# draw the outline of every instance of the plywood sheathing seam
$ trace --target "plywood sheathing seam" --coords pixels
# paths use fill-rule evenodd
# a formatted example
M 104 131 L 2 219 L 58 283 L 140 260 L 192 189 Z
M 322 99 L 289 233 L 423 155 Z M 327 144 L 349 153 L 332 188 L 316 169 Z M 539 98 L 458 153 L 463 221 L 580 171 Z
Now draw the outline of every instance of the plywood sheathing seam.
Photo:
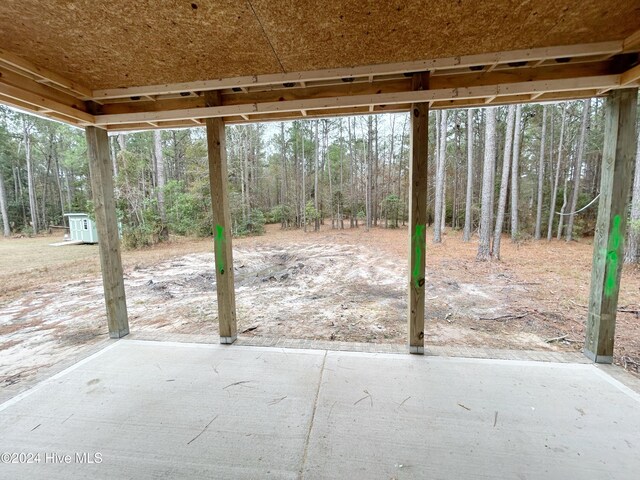
M 499 2 L 432 0 L 406 0 L 402 2 L 350 2 L 328 1 L 319 6 L 316 0 L 252 0 L 255 16 L 246 0 L 165 0 L 161 2 L 113 0 L 109 2 L 50 0 L 4 0 L 0 5 L 0 46 L 11 52 L 94 90 L 99 89 L 195 81 L 282 72 L 274 49 L 287 72 L 379 64 L 510 50 L 624 39 L 635 31 L 640 13 L 640 1 L 586 0 L 577 3 L 571 0 L 507 0 Z

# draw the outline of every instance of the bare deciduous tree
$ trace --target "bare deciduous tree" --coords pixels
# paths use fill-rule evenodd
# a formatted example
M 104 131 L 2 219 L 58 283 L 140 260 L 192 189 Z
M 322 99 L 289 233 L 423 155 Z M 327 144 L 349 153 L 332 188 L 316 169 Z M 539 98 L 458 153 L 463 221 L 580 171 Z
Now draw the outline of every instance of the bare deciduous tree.
M 165 195 L 164 190 L 166 182 L 165 167 L 165 163 L 162 148 L 162 138 L 160 130 L 154 130 L 154 149 L 156 164 L 157 194 L 158 207 L 159 213 L 163 223 L 166 222 Z
M 516 110 L 516 106 L 512 105 L 508 107 L 508 113 L 506 123 L 506 128 L 503 160 L 503 164 L 500 189 L 493 242 L 491 252 L 491 256 L 496 259 L 500 259 L 500 245 L 505 213 L 511 163 L 511 153 L 514 130 L 514 122 Z
M 35 190 L 35 184 L 32 163 L 31 128 L 32 130 L 33 125 L 27 121 L 26 116 L 23 119 L 23 135 L 25 150 L 28 186 L 29 204 L 30 208 L 31 224 L 34 234 L 37 234 L 38 230 L 37 201 Z
M 472 218 L 472 206 L 473 184 L 473 110 L 468 108 L 467 113 L 467 180 L 466 191 L 465 214 L 465 221 L 463 239 L 466 243 L 471 239 Z
M 511 171 L 511 241 L 517 241 L 519 227 L 518 222 L 519 194 L 519 170 L 520 150 L 521 128 L 521 121 L 522 105 L 518 104 L 516 108 L 513 149 L 513 161 Z
M 478 251 L 476 259 L 480 261 L 486 261 L 490 259 L 491 219 L 493 208 L 492 202 L 493 178 L 493 172 L 495 168 L 495 156 L 496 108 L 491 106 L 486 112 L 485 135 L 485 145 L 482 188 L 481 217 L 480 221 L 479 242 Z
M 589 99 L 586 99 L 583 104 L 583 113 L 580 136 L 577 153 L 573 170 L 573 187 L 572 200 L 570 206 L 570 213 L 567 226 L 566 237 L 566 241 L 572 241 L 575 213 L 579 196 L 580 179 L 582 170 L 583 159 L 590 114 L 590 107 L 591 103 Z
M 3 234 L 6 238 L 10 236 L 10 226 L 7 207 L 7 199 L 4 181 L 3 175 L 0 169 L 0 216 L 2 216 Z
M 436 162 L 437 166 L 436 175 L 436 183 L 434 215 L 434 243 L 441 243 L 441 236 L 443 220 L 444 190 L 445 163 L 446 141 L 447 119 L 447 110 L 440 110 L 438 132 L 439 140 L 437 144 Z
M 636 264 L 640 263 L 640 135 L 639 133 L 637 144 L 637 150 L 635 164 L 635 170 L 632 194 L 631 211 L 628 232 L 628 239 L 625 251 L 624 263 L 631 263 Z
M 543 109 L 540 143 L 540 151 L 538 167 L 537 205 L 535 232 L 534 237 L 536 240 L 540 240 L 541 236 L 542 209 L 543 195 L 544 169 L 545 162 L 544 162 L 546 134 L 547 106 L 545 105 Z
M 550 241 L 552 237 L 552 232 L 554 220 L 556 200 L 558 188 L 561 163 L 562 161 L 562 156 L 567 108 L 566 102 L 563 106 L 560 136 L 558 148 L 558 155 L 555 172 L 555 180 L 554 180 L 550 203 L 549 222 L 548 227 L 547 240 Z

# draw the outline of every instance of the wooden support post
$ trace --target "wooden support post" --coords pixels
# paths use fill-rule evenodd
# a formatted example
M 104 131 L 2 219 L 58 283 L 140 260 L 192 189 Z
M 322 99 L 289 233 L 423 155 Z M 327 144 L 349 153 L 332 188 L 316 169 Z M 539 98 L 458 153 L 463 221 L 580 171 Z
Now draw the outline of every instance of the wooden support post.
M 237 339 L 237 326 L 235 300 L 231 222 L 227 184 L 228 180 L 226 151 L 225 128 L 222 118 L 206 118 L 206 125 L 210 181 L 212 201 L 215 245 L 216 288 L 217 294 L 220 343 L 231 344 Z M 217 106 L 221 104 L 220 92 L 215 91 L 205 93 L 207 106 Z
M 429 107 L 428 103 L 416 103 L 411 105 L 411 148 L 410 171 L 409 266 L 409 312 L 408 316 L 409 338 L 409 353 L 424 354 L 425 283 L 425 262 L 427 213 L 428 155 L 428 119 Z M 413 75 L 412 86 L 413 90 L 427 90 L 429 86 L 429 73 L 417 73 Z
M 627 213 L 636 147 L 636 116 L 637 88 L 612 91 L 606 101 L 604 142 L 599 204 L 594 246 L 589 306 L 584 354 L 596 363 L 612 363 L 613 355 L 616 315 L 624 252 L 624 242 L 626 234 Z
M 119 231 L 115 207 L 113 179 L 113 167 L 109 152 L 108 131 L 89 125 L 86 129 L 86 135 L 89 158 L 90 176 L 98 237 L 102 276 L 109 332 L 110 338 L 121 338 L 129 333 L 129 328 L 120 250 Z

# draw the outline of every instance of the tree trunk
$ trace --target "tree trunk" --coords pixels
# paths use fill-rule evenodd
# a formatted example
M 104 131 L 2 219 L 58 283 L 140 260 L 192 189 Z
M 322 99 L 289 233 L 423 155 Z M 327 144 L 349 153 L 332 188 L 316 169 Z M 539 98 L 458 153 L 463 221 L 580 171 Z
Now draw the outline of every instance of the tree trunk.
M 348 129 L 349 144 L 350 166 L 350 198 L 351 204 L 350 227 L 352 228 L 357 227 L 356 196 L 355 185 L 355 163 L 353 143 L 353 136 L 355 133 L 352 129 L 351 122 L 349 118 L 347 119 Z M 353 128 L 355 131 L 355 118 Z
M 368 133 L 367 131 L 367 150 L 365 158 L 366 164 L 366 190 L 365 194 L 366 202 L 365 200 L 366 210 L 366 230 L 368 232 L 372 225 L 372 169 L 373 157 L 372 153 L 373 139 L 373 119 L 370 114 L 367 118 Z
M 446 185 L 447 187 L 446 180 L 447 176 L 446 165 L 446 153 L 442 157 L 444 167 L 442 183 L 442 203 L 441 224 L 440 231 L 442 236 L 445 232 L 446 222 Z
M 340 194 L 338 208 L 338 216 L 340 224 L 340 229 L 344 229 L 344 198 L 343 175 L 344 152 L 343 137 L 343 121 L 344 120 L 340 119 L 340 135 L 339 139 L 340 151 Z
M 495 137 L 496 125 L 496 107 L 489 107 L 486 112 L 485 133 L 485 144 L 483 174 L 482 192 L 481 213 L 478 251 L 476 260 L 481 261 L 486 261 L 490 259 L 491 219 L 491 213 L 493 209 L 492 200 L 492 193 L 493 187 L 492 180 L 495 167 L 496 141 Z
M 578 149 L 575 162 L 573 176 L 573 189 L 572 198 L 570 206 L 570 213 L 567 225 L 566 240 L 568 242 L 572 240 L 573 234 L 573 229 L 575 217 L 575 213 L 579 196 L 580 181 L 587 131 L 590 118 L 590 107 L 591 103 L 589 99 L 585 99 L 583 105 L 583 114 L 580 137 L 578 145 Z
M 114 155 L 114 164 L 113 162 L 114 170 L 114 178 L 117 178 L 119 173 L 118 166 L 119 168 L 118 155 L 119 154 L 122 155 L 122 154 L 126 149 L 126 139 L 124 134 L 118 134 L 117 139 L 118 144 L 120 148 L 119 153 Z
M 547 240 L 550 241 L 552 237 L 553 224 L 555 212 L 556 199 L 558 187 L 562 155 L 562 154 L 567 108 L 566 102 L 563 106 L 560 136 L 558 148 L 558 155 L 555 172 L 555 178 L 552 191 L 550 202 L 549 222 L 548 227 Z
M 542 207 L 543 197 L 544 167 L 545 163 L 544 161 L 546 134 L 546 129 L 547 105 L 543 105 L 543 110 L 541 132 L 540 149 L 540 153 L 538 169 L 538 180 L 537 203 L 536 221 L 535 230 L 535 239 L 540 241 L 541 235 Z
M 166 223 L 166 214 L 164 188 L 166 184 L 165 163 L 162 147 L 162 139 L 160 130 L 154 130 L 154 147 L 156 163 L 157 194 L 158 208 L 161 219 L 163 223 Z
M 231 150 L 236 150 L 235 156 L 238 161 L 240 169 L 241 204 L 242 220 L 245 225 L 247 224 L 246 195 L 246 168 L 247 164 L 246 159 L 246 147 L 247 139 L 245 136 L 246 131 L 245 126 L 240 126 L 240 137 L 238 142 L 235 147 L 231 146 Z M 295 148 L 294 150 L 294 180 L 295 178 Z
M 318 171 L 319 159 L 319 122 L 317 119 L 315 122 L 315 157 L 314 180 L 314 198 L 315 218 L 314 231 L 318 231 L 320 227 L 319 210 L 319 205 L 318 201 L 319 191 L 318 193 L 319 185 Z
M 467 113 L 467 180 L 466 191 L 465 214 L 465 223 L 463 237 L 463 241 L 467 242 L 470 241 L 472 233 L 472 207 L 473 185 L 473 181 L 474 177 L 473 172 L 473 110 L 468 108 Z
M 492 257 L 499 260 L 500 258 L 500 249 L 501 237 L 504 220 L 506 206 L 511 160 L 512 146 L 514 131 L 514 121 L 516 110 L 515 105 L 510 105 L 508 109 L 508 114 L 506 122 L 506 129 L 504 149 L 502 174 L 497 213 L 496 218 L 493 245 L 491 252 Z
M 67 208 L 70 212 L 72 208 L 72 191 L 71 186 L 69 180 L 70 175 L 72 175 L 72 171 L 68 171 L 65 175 L 66 197 L 67 204 Z
M 519 168 L 520 146 L 521 120 L 522 105 L 518 104 L 516 108 L 516 114 L 514 131 L 513 154 L 513 163 L 511 171 L 511 239 L 513 243 L 518 239 L 518 219 L 519 197 Z
M 244 174 L 242 178 L 242 181 L 244 185 L 244 199 L 246 207 L 246 213 L 245 222 L 249 222 L 249 218 L 251 210 L 250 174 L 249 156 L 251 148 L 251 144 L 253 141 L 253 136 L 251 133 L 250 126 L 244 126 L 245 130 L 245 139 L 243 151 Z M 295 180 L 297 184 L 297 178 Z
M 444 188 L 445 157 L 446 147 L 447 111 L 447 109 L 437 112 L 436 119 L 436 124 L 438 140 L 436 143 L 436 182 L 435 191 L 434 214 L 434 243 L 441 243 L 442 226 L 443 220 Z
M 304 132 L 302 124 L 300 128 L 302 136 L 302 146 L 301 150 L 302 164 L 301 166 L 302 170 L 302 218 L 303 228 L 304 232 L 307 232 L 306 207 L 306 172 L 305 149 L 305 145 Z
M 46 212 L 48 191 L 49 177 L 51 165 L 51 161 L 52 141 L 50 141 L 48 149 L 47 158 L 47 164 L 45 176 L 43 184 L 42 207 L 41 211 L 42 211 L 40 224 L 43 229 L 48 230 L 48 221 Z
M 395 116 L 391 116 L 391 129 L 389 155 L 389 159 L 388 178 L 386 184 L 389 190 L 387 192 L 387 197 L 392 194 L 391 183 L 391 174 L 394 157 L 395 133 Z M 388 227 L 388 217 L 390 212 L 388 210 L 388 204 L 385 209 L 385 227 Z M 395 225 L 397 228 L 397 213 L 399 200 L 398 196 L 398 200 L 395 204 Z
M 625 263 L 636 264 L 640 263 L 640 135 L 639 133 L 637 144 L 637 149 L 635 165 L 635 170 L 632 195 L 630 221 L 629 222 L 629 231 L 624 260 Z
M 281 228 L 283 229 L 287 228 L 287 223 L 285 201 L 285 194 L 287 186 L 286 177 L 286 169 L 285 148 L 286 146 L 285 141 L 285 137 L 284 122 L 281 122 L 281 163 L 282 174 L 281 181 L 280 203 L 281 209 Z
M 559 218 L 557 234 L 557 238 L 559 241 L 562 235 L 564 220 L 564 215 L 567 204 L 567 191 L 568 177 L 565 177 L 563 193 L 563 203 L 561 207 Z
M 2 170 L 0 170 L 0 216 L 2 217 L 3 233 L 3 237 L 9 237 L 11 232 L 10 231 L 10 225 L 8 216 L 7 203 L 7 198 Z
M 61 174 L 58 156 L 58 151 L 57 147 L 54 151 L 54 162 L 55 172 L 56 184 L 58 191 L 58 195 L 60 204 L 62 224 L 63 226 L 67 225 L 65 214 L 64 198 L 63 191 L 60 179 Z
M 25 119 L 23 117 L 23 131 L 25 147 L 28 188 L 31 221 L 32 225 L 33 233 L 37 234 L 38 230 L 37 211 L 37 205 L 35 189 L 35 184 L 33 176 L 31 153 L 31 148 L 30 127 L 28 127 Z
M 376 226 L 378 225 L 378 221 L 379 211 L 378 212 L 379 200 L 378 182 L 379 172 L 379 154 L 378 147 L 379 149 L 378 140 L 378 116 L 375 116 L 374 140 L 375 152 L 374 156 L 375 160 L 374 167 L 374 171 L 372 175 L 372 186 L 373 194 L 372 192 L 373 214 L 373 225 Z

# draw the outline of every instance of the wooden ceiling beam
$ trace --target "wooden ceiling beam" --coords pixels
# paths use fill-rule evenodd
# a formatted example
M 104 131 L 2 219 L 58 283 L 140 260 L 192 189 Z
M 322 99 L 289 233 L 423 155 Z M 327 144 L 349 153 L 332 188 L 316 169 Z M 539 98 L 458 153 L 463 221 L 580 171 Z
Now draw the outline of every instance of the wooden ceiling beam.
M 221 117 L 230 123 L 238 123 L 321 116 L 372 113 L 403 110 L 412 102 L 428 102 L 436 108 L 505 103 L 519 99 L 524 102 L 571 98 L 578 92 L 590 92 L 594 95 L 625 86 L 636 85 L 640 77 L 640 65 L 625 69 L 617 60 L 603 60 L 621 52 L 640 49 L 640 34 L 636 33 L 621 41 L 543 48 L 391 64 L 282 74 L 262 75 L 177 84 L 90 92 L 69 81 L 0 49 L 0 101 L 74 124 L 142 129 L 192 125 L 201 125 L 204 117 Z M 417 71 L 432 71 L 430 90 L 411 92 L 408 74 Z M 222 106 L 205 107 L 202 92 L 224 89 Z M 105 104 L 91 109 L 78 97 L 89 93 Z
M 619 67 L 613 69 L 611 60 L 589 64 L 563 65 L 554 65 L 537 68 L 522 68 L 489 72 L 470 72 L 464 75 L 459 74 L 432 76 L 431 89 L 459 88 L 496 85 L 521 82 L 566 79 L 604 75 L 619 72 Z M 410 90 L 410 78 L 402 77 L 396 80 L 355 83 L 344 83 L 324 87 L 312 86 L 305 88 L 282 88 L 244 94 L 230 91 L 222 95 L 222 105 L 239 105 L 345 96 L 364 95 L 376 95 L 385 93 L 404 92 Z M 98 113 L 107 115 L 198 108 L 205 107 L 203 96 L 191 96 L 166 100 L 158 99 L 153 102 L 136 101 L 128 102 L 106 103 L 100 107 Z
M 92 90 L 76 82 L 70 80 L 56 73 L 38 66 L 20 57 L 0 48 L 0 64 L 6 64 L 37 77 L 43 81 L 49 82 L 63 88 L 80 96 L 81 99 L 91 99 L 94 95 Z
M 318 98 L 308 98 L 297 100 L 291 100 L 210 107 L 181 109 L 169 111 L 158 111 L 116 114 L 96 115 L 95 120 L 96 125 L 105 125 L 155 121 L 182 120 L 194 118 L 204 118 L 276 113 L 306 110 L 319 110 L 346 107 L 368 107 L 372 105 L 384 105 L 475 98 L 486 98 L 513 95 L 527 95 L 550 92 L 567 92 L 586 89 L 600 89 L 610 87 L 618 87 L 620 83 L 620 75 L 602 75 L 597 76 L 550 80 L 528 81 L 495 85 L 413 91 Z
M 322 70 L 290 73 L 257 75 L 203 81 L 98 90 L 93 90 L 93 98 L 98 101 L 115 98 L 153 95 L 174 94 L 183 92 L 216 90 L 228 88 L 247 88 L 253 86 L 307 82 L 332 79 L 363 77 L 368 81 L 370 76 L 401 74 L 424 71 L 430 71 L 458 67 L 467 67 L 537 61 L 547 59 L 566 58 L 619 53 L 623 48 L 623 41 L 605 42 L 529 49 L 434 59 L 419 61 Z
M 13 98 L 4 96 L 5 95 L 0 94 L 0 103 L 14 108 L 18 108 L 36 116 L 42 118 L 55 120 L 79 127 L 88 125 L 87 122 L 79 120 L 76 118 L 61 114 L 52 110 L 41 108 L 29 103 L 19 101 Z
M 74 105 L 84 109 L 84 102 L 73 96 L 54 87 L 25 76 L 12 69 L 0 66 L 0 84 L 6 84 L 34 94 L 43 96 L 63 104 Z
M 408 112 L 411 104 L 394 104 L 392 105 L 376 106 L 375 112 L 370 112 L 368 107 L 350 107 L 316 110 L 307 110 L 305 115 L 296 111 L 265 114 L 252 114 L 247 121 L 242 116 L 234 115 L 223 117 L 224 122 L 229 125 L 262 122 L 291 121 L 301 119 L 321 118 L 386 113 Z M 445 100 L 431 102 L 433 110 L 457 108 L 474 108 L 487 106 L 484 98 L 459 99 Z M 597 96 L 596 90 L 591 89 L 572 92 L 554 92 L 543 94 L 538 98 L 537 102 L 580 99 Z M 523 103 L 529 101 L 530 94 L 516 94 L 496 97 L 489 106 L 496 106 L 519 103 Z M 109 125 L 107 129 L 114 132 L 121 131 L 132 131 L 149 129 L 149 124 L 139 122 L 115 125 Z M 174 120 L 172 121 L 156 122 L 159 128 L 191 128 L 197 125 L 185 120 Z M 198 126 L 204 126 L 201 122 Z
M 18 101 L 41 109 L 50 110 L 89 124 L 93 124 L 95 120 L 94 116 L 73 106 L 56 101 L 44 96 L 4 83 L 0 83 L 0 94 L 4 96 Z M 38 110 L 32 107 L 32 110 Z
M 386 113 L 407 112 L 410 108 L 410 103 L 376 106 L 375 112 L 370 112 L 368 107 L 349 107 L 315 110 L 306 110 L 304 116 L 301 111 L 281 112 L 266 114 L 256 114 L 248 116 L 248 120 L 239 115 L 232 115 L 223 117 L 225 124 L 240 124 L 260 122 L 290 121 L 300 119 L 321 118 Z M 536 101 L 541 102 L 589 98 L 597 96 L 597 92 L 594 88 L 567 92 L 551 92 L 541 94 Z M 467 98 L 435 101 L 431 102 L 433 110 L 456 108 L 474 108 L 487 106 L 484 98 Z M 513 95 L 497 96 L 489 106 L 495 106 L 529 102 L 531 94 L 515 94 Z M 169 120 L 171 121 L 155 122 L 159 128 L 191 128 L 197 126 L 203 126 L 202 122 L 182 120 Z M 108 125 L 108 130 L 113 132 L 143 130 L 149 129 L 148 124 L 142 122 Z
M 623 87 L 627 86 L 632 83 L 638 81 L 640 78 L 640 63 L 634 67 L 628 70 L 621 75 L 620 86 Z
M 222 105 L 237 105 L 267 102 L 275 102 L 289 100 L 300 100 L 310 98 L 322 98 L 334 96 L 343 96 L 363 94 L 371 94 L 400 92 L 408 90 L 410 86 L 410 79 L 402 78 L 402 79 L 385 82 L 348 84 L 343 83 L 339 85 L 324 87 L 308 87 L 304 89 L 292 89 L 272 90 L 259 92 L 241 93 L 228 93 L 222 95 Z M 100 110 L 102 114 L 133 113 L 147 111 L 155 111 L 172 110 L 182 108 L 196 108 L 205 106 L 204 97 L 185 97 L 181 99 L 157 100 L 153 102 L 142 102 L 138 101 L 129 103 L 104 104 Z
M 640 51 L 640 30 L 638 30 L 627 37 L 623 42 L 623 51 L 626 52 Z

